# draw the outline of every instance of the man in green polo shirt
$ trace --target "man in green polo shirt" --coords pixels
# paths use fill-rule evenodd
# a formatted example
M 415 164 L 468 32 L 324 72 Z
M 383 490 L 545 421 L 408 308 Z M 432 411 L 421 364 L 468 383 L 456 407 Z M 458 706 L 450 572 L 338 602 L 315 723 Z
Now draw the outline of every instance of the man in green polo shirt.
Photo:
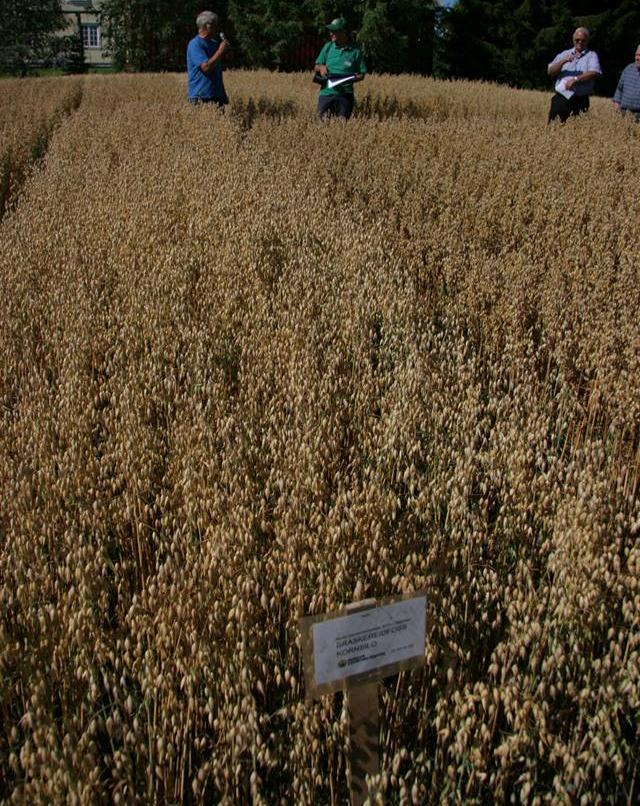
M 321 117 L 334 116 L 349 119 L 352 113 L 354 104 L 353 83 L 363 80 L 367 69 L 361 51 L 349 42 L 346 20 L 339 16 L 326 26 L 329 32 L 330 41 L 324 45 L 315 63 L 314 71 L 324 83 L 320 92 L 318 104 L 318 113 Z M 341 83 L 333 83 L 345 77 L 350 77 Z

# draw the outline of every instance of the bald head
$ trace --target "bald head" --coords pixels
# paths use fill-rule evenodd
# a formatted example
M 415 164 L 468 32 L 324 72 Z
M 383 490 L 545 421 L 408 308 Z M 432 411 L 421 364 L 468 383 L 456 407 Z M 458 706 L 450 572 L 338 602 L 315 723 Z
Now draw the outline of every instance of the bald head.
M 580 52 L 586 49 L 589 39 L 590 34 L 588 29 L 584 27 L 578 27 L 575 31 L 573 35 L 573 41 L 574 47 L 576 51 Z

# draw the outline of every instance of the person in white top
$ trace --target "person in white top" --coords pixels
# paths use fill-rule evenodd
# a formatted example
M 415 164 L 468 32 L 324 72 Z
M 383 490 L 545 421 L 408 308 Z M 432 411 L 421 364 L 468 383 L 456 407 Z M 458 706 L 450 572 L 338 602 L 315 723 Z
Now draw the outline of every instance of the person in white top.
M 573 35 L 573 47 L 558 54 L 548 66 L 547 71 L 548 75 L 555 79 L 555 93 L 551 100 L 548 123 L 558 118 L 564 123 L 571 115 L 578 115 L 589 110 L 589 96 L 593 91 L 596 79 L 602 72 L 597 54 L 588 47 L 590 33 L 587 28 L 578 27 Z

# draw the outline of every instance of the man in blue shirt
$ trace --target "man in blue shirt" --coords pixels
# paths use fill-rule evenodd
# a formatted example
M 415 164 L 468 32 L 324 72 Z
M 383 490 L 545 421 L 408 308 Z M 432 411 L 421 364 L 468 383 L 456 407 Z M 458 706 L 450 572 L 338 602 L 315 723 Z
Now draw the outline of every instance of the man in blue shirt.
M 614 108 L 621 113 L 631 113 L 635 118 L 636 122 L 640 122 L 640 44 L 636 49 L 634 63 L 627 65 L 622 72 L 615 92 L 613 98 Z
M 220 108 L 228 103 L 228 97 L 224 88 L 221 59 L 228 48 L 228 44 L 219 33 L 219 24 L 218 15 L 210 11 L 202 11 L 196 19 L 198 33 L 188 44 L 187 51 L 188 96 L 191 103 L 216 103 Z
M 342 17 L 338 17 L 325 27 L 329 30 L 330 42 L 324 45 L 316 60 L 314 71 L 323 84 L 318 103 L 318 114 L 322 117 L 333 115 L 347 119 L 351 116 L 354 104 L 353 83 L 363 80 L 367 69 L 360 49 L 350 44 L 346 20 Z M 332 86 L 330 79 L 338 79 L 342 76 L 350 76 L 349 80 Z
M 549 63 L 547 71 L 549 76 L 556 79 L 555 86 L 555 93 L 552 99 L 548 118 L 549 122 L 558 118 L 564 123 L 570 116 L 581 114 L 589 109 L 589 96 L 593 91 L 595 80 L 602 72 L 597 54 L 588 48 L 589 32 L 585 27 L 578 27 L 573 35 L 573 48 L 561 52 Z

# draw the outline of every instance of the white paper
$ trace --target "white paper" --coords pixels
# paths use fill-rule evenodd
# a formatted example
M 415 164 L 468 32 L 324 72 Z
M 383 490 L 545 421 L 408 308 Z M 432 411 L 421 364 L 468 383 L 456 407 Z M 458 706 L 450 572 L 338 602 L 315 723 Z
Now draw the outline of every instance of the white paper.
M 332 88 L 340 85 L 344 83 L 351 82 L 355 79 L 355 74 L 351 75 L 333 79 L 328 79 L 327 83 L 327 87 Z
M 426 596 L 424 595 L 387 605 L 313 624 L 314 672 L 315 685 L 321 685 L 371 671 L 406 660 L 424 655 L 426 616 Z
M 567 99 L 571 98 L 574 94 L 574 91 L 566 88 L 566 83 L 569 78 L 574 78 L 571 76 L 565 76 L 557 81 L 555 85 L 555 91 L 562 95 Z

